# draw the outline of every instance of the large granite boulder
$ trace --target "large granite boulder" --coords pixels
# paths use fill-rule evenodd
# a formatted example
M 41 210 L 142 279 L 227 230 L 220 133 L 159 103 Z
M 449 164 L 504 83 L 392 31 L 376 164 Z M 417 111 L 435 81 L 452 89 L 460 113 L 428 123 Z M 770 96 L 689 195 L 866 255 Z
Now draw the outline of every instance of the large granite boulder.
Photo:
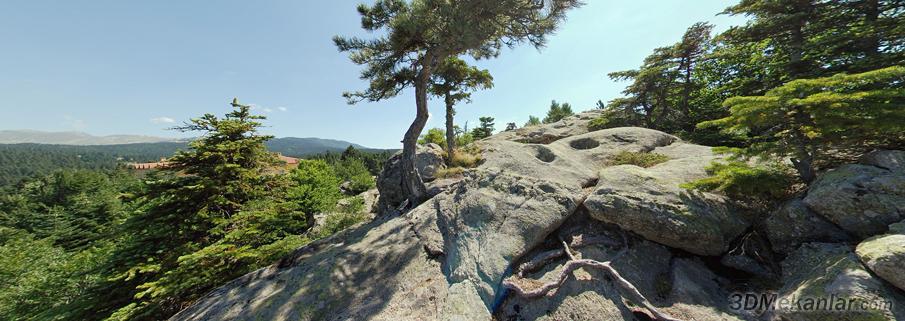
M 891 234 L 872 237 L 864 241 L 857 246 L 856 253 L 864 264 L 877 275 L 900 289 L 905 290 L 905 221 L 891 226 Z
M 600 178 L 594 191 L 584 203 L 593 218 L 616 225 L 640 235 L 649 240 L 700 255 L 717 256 L 728 250 L 732 242 L 746 230 L 749 225 L 740 211 L 731 205 L 725 197 L 714 194 L 687 190 L 678 185 L 696 176 L 686 174 L 698 170 L 703 173 L 703 168 L 708 163 L 692 159 L 680 159 L 666 162 L 647 169 L 631 165 L 623 165 L 604 168 L 599 172 Z
M 899 292 L 871 274 L 861 263 L 848 245 L 820 243 L 807 243 L 791 254 L 783 263 L 783 286 L 779 293 L 779 300 L 786 300 L 787 304 L 774 311 L 779 320 L 798 321 L 812 321 L 835 320 L 845 321 L 872 320 L 902 320 L 905 316 L 905 301 Z M 869 309 L 860 309 L 862 303 Z
M 812 211 L 799 199 L 794 199 L 783 204 L 767 218 L 764 224 L 767 236 L 774 251 L 785 254 L 792 252 L 801 244 L 814 242 L 835 243 L 848 241 L 849 237 L 846 232 Z
M 380 195 L 379 206 L 381 210 L 387 207 L 398 207 L 406 198 L 402 186 L 401 151 L 391 157 L 385 164 L 383 169 L 377 178 L 376 183 Z M 445 153 L 439 145 L 436 144 L 418 145 L 416 152 L 415 161 L 415 168 L 425 182 L 433 181 L 438 170 L 445 168 L 445 164 L 444 157 Z
M 868 237 L 886 232 L 888 225 L 905 219 L 905 172 L 892 171 L 874 166 L 858 164 L 840 166 L 821 175 L 811 184 L 804 202 L 809 208 L 845 230 L 863 239 Z

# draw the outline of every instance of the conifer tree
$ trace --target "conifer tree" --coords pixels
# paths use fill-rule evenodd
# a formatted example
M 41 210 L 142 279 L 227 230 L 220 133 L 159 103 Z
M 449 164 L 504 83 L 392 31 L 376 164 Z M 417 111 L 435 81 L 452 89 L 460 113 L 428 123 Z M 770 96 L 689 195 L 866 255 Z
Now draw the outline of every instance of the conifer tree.
M 802 180 L 809 183 L 814 179 L 818 170 L 837 165 L 841 159 L 849 161 L 873 148 L 902 148 L 905 140 L 905 67 L 898 66 L 857 74 L 840 74 L 830 77 L 796 80 L 771 90 L 762 96 L 736 97 L 728 99 L 725 103 L 731 114 L 726 118 L 700 123 L 700 127 L 716 126 L 735 135 L 747 135 L 752 142 L 747 148 L 734 150 L 742 157 L 789 157 Z
M 581 5 L 580 0 L 549 0 L 540 2 L 531 0 L 502 0 L 496 1 L 474 0 L 449 1 L 423 0 L 406 1 L 398 0 L 377 0 L 373 5 L 359 5 L 358 10 L 362 17 L 362 28 L 369 31 L 385 31 L 383 35 L 370 40 L 351 38 L 335 37 L 334 41 L 339 50 L 351 52 L 349 57 L 355 64 L 366 65 L 360 77 L 371 82 L 365 91 L 344 94 L 353 103 L 363 100 L 376 101 L 396 96 L 405 88 L 414 87 L 416 116 L 403 138 L 403 151 L 401 159 L 403 190 L 413 204 L 420 204 L 426 193 L 425 186 L 414 166 L 415 150 L 418 139 L 428 119 L 428 101 L 430 81 L 438 65 L 448 58 L 468 54 L 477 59 L 489 58 L 498 56 L 503 46 L 513 47 L 525 41 L 536 47 L 543 47 L 547 35 L 555 30 L 558 24 L 564 19 L 566 11 Z
M 470 66 L 464 61 L 456 57 L 450 57 L 439 64 L 432 80 L 431 93 L 436 96 L 443 98 L 446 109 L 445 147 L 447 154 L 446 161 L 450 166 L 455 153 L 456 143 L 454 127 L 455 105 L 459 102 L 464 101 L 469 102 L 472 90 L 493 88 L 493 79 L 488 70 L 480 70 L 476 67 Z
M 486 138 L 493 135 L 494 127 L 495 126 L 493 117 L 479 117 L 480 125 L 472 130 L 472 135 L 475 140 Z
M 561 104 L 554 100 L 553 100 L 548 111 L 546 116 L 543 120 L 543 123 L 547 124 L 556 122 L 568 116 L 575 115 L 569 103 L 563 103 Z

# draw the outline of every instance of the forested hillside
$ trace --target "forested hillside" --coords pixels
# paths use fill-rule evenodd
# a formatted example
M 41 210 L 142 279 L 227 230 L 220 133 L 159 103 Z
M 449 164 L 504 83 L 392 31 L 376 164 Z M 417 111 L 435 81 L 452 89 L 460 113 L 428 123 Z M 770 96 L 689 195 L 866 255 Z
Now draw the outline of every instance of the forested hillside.
M 0 186 L 15 184 L 23 179 L 47 174 L 60 169 L 101 169 L 110 170 L 129 162 L 152 162 L 174 155 L 177 151 L 186 149 L 189 144 L 182 142 L 162 142 L 113 145 L 94 145 L 88 146 L 29 144 L 0 144 Z M 276 138 L 267 142 L 268 149 L 290 157 L 321 158 L 332 159 L 331 153 L 339 154 L 351 146 L 365 155 L 378 154 L 378 156 L 368 158 L 369 167 L 375 175 L 378 168 L 374 158 L 387 159 L 389 151 L 365 148 L 348 142 L 310 138 Z

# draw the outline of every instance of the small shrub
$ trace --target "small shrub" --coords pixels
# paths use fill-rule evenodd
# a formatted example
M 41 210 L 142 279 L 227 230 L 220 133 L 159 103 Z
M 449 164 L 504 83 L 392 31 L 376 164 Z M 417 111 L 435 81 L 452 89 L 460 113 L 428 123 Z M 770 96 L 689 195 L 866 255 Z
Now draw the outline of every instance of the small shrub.
M 595 131 L 604 129 L 609 128 L 611 128 L 609 119 L 605 117 L 600 117 L 590 121 L 588 124 L 588 130 L 591 131 Z
M 366 220 L 368 216 L 367 213 L 357 212 L 359 213 L 346 213 L 340 212 L 329 215 L 326 219 L 323 226 L 315 231 L 314 232 L 314 238 L 319 239 L 327 237 L 357 224 Z
M 632 165 L 647 168 L 667 161 L 671 159 L 665 155 L 656 153 L 623 151 L 612 157 L 609 163 L 611 165 Z
M 337 211 L 344 213 L 348 213 L 352 214 L 364 212 L 364 199 L 360 196 L 356 196 L 347 199 L 343 201 L 338 202 Z
M 775 201 L 787 199 L 794 193 L 795 178 L 793 170 L 787 166 L 777 163 L 772 163 L 760 165 L 752 165 L 745 162 L 735 160 L 726 162 L 713 162 L 706 169 L 707 173 L 713 176 L 681 185 L 685 188 L 699 190 L 721 192 L 734 199 L 753 201 Z
M 335 172 L 343 181 L 350 182 L 347 186 L 349 194 L 358 194 L 366 191 L 376 186 L 375 180 L 368 169 L 360 159 L 348 158 L 335 165 Z

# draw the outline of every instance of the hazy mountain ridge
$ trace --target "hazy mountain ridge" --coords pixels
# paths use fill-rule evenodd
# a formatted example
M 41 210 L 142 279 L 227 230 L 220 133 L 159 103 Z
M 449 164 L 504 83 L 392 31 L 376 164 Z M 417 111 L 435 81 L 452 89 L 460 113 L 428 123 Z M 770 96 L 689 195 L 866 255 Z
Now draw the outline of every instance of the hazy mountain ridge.
M 112 145 L 142 143 L 175 142 L 183 141 L 183 139 L 136 135 L 120 135 L 98 136 L 76 131 L 56 132 L 51 132 L 32 130 L 0 130 L 0 144 L 12 144 L 29 143 L 42 144 L 65 145 L 82 145 L 86 146 L 95 145 Z
M 134 150 L 144 147 L 157 151 L 164 149 L 174 152 L 178 149 L 184 148 L 191 138 L 172 138 L 137 135 L 119 135 L 97 136 L 81 132 L 72 131 L 64 132 L 51 132 L 32 130 L 0 130 L 0 144 L 9 145 L 24 144 L 57 145 L 66 150 L 73 150 L 73 148 L 93 146 L 115 154 L 120 150 L 129 150 L 128 154 L 132 154 Z M 369 148 L 361 145 L 341 140 L 312 137 L 285 137 L 271 139 L 266 145 L 273 151 L 289 156 L 302 156 L 320 153 L 341 151 L 351 146 L 357 149 L 372 151 L 381 151 L 382 149 Z

